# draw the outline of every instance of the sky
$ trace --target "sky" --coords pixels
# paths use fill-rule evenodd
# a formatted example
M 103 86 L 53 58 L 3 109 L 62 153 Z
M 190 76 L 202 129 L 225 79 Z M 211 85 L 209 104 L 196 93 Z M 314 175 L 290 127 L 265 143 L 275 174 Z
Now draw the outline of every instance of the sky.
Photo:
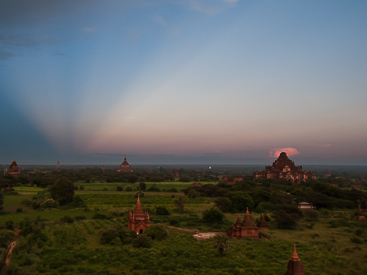
M 2 125 L 0 135 L 0 164 L 9 164 L 14 157 L 19 164 L 70 164 L 119 164 L 127 154 L 129 164 L 271 164 L 283 150 L 299 165 L 308 164 L 367 165 L 367 1 L 327 0 L 323 1 L 179 0 L 88 0 L 65 0 L 61 1 L 41 0 L 0 0 L 0 116 Z

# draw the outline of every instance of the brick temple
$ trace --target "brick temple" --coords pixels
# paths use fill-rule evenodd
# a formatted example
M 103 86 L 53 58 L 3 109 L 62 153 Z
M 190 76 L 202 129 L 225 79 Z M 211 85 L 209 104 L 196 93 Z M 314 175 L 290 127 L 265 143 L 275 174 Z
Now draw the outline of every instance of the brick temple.
M 120 166 L 117 170 L 117 172 L 133 172 L 133 170 L 130 166 L 130 165 L 127 161 L 126 155 L 125 154 L 124 160 Z
M 146 229 L 146 228 L 150 227 L 150 220 L 149 215 L 147 211 L 143 212 L 140 201 L 139 196 L 138 198 L 134 212 L 129 211 L 128 226 L 129 229 L 136 231 L 137 234 L 142 234 Z
M 284 275 L 305 275 L 304 269 L 301 261 L 297 254 L 296 249 L 296 245 L 294 245 L 294 249 L 293 254 L 289 261 L 288 262 L 287 270 Z
M 253 174 L 253 180 L 260 179 L 283 179 L 290 180 L 294 183 L 299 183 L 304 182 L 308 180 L 316 178 L 314 172 L 307 172 L 302 170 L 302 166 L 295 166 L 294 161 L 290 160 L 285 152 L 282 152 L 277 160 L 273 162 L 272 166 L 265 166 L 265 170 L 260 172 L 256 171 Z
M 7 173 L 9 175 L 16 177 L 20 175 L 20 170 L 14 158 L 10 166 L 9 165 L 9 169 Z
M 259 230 L 269 230 L 269 226 L 267 224 L 263 215 L 262 215 L 259 223 L 257 227 L 252 220 L 249 212 L 247 207 L 247 210 L 243 221 L 242 223 L 239 214 L 236 223 L 230 227 L 228 234 L 229 237 L 232 238 L 234 237 L 238 239 L 247 238 L 259 238 Z

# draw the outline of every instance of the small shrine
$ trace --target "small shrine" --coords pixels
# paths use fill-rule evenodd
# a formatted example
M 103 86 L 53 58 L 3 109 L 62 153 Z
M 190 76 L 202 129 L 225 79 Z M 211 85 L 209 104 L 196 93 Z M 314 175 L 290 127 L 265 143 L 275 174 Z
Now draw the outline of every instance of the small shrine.
M 261 230 L 267 230 L 268 232 L 269 228 L 269 225 L 266 223 L 264 215 L 262 214 L 260 218 L 260 220 L 258 224 L 257 225 L 258 229 Z
M 120 166 L 117 170 L 117 172 L 133 172 L 133 170 L 130 166 L 130 165 L 127 161 L 126 155 L 125 154 L 124 160 Z
M 253 180 L 260 179 L 273 179 L 275 180 L 280 179 L 284 179 L 292 181 L 294 183 L 299 183 L 304 182 L 311 179 L 315 179 L 316 177 L 314 172 L 307 172 L 302 170 L 302 166 L 295 166 L 294 161 L 290 160 L 285 152 L 282 152 L 279 156 L 279 158 L 273 162 L 272 166 L 265 166 L 265 170 L 260 172 L 256 171 L 253 174 Z
M 59 169 L 60 167 L 60 163 L 61 162 L 57 161 L 56 169 Z
M 296 245 L 294 245 L 294 249 L 293 254 L 289 261 L 288 262 L 287 270 L 284 275 L 305 275 L 304 269 L 301 261 L 297 254 L 296 249 Z
M 7 173 L 7 174 L 12 176 L 17 177 L 20 175 L 20 170 L 14 158 L 13 160 L 10 166 L 9 165 L 9 169 Z
M 243 221 L 242 223 L 239 214 L 235 224 L 231 226 L 228 233 L 228 237 L 232 238 L 234 237 L 238 239 L 245 238 L 259 238 L 258 228 L 251 219 L 250 212 L 249 214 L 248 207 Z
M 150 227 L 150 220 L 149 215 L 147 211 L 143 212 L 140 201 L 140 200 L 139 196 L 138 198 L 134 212 L 130 211 L 129 210 L 128 227 L 130 229 L 136 231 L 137 234 L 142 234 L 146 229 L 146 228 Z

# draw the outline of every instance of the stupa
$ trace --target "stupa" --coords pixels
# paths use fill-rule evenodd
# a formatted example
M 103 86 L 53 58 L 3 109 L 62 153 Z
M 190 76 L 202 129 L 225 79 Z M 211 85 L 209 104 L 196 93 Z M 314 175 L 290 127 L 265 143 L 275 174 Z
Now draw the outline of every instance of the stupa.
M 285 179 L 290 180 L 294 183 L 304 182 L 308 180 L 316 178 L 315 173 L 311 172 L 307 172 L 302 170 L 302 166 L 295 166 L 294 161 L 290 160 L 285 152 L 282 152 L 279 156 L 279 158 L 273 162 L 272 166 L 265 166 L 265 170 L 260 172 L 256 171 L 253 174 L 253 180 L 264 178 L 262 179 Z
M 7 173 L 9 175 L 16 177 L 20 175 L 20 170 L 14 158 L 10 166 L 9 165 L 9 169 Z
M 129 211 L 128 226 L 128 228 L 137 232 L 137 234 L 142 234 L 146 229 L 146 228 L 150 227 L 150 220 L 149 215 L 147 211 L 143 212 L 140 201 L 140 200 L 139 196 L 138 198 L 134 212 Z
M 293 254 L 289 261 L 288 262 L 287 270 L 284 275 L 305 275 L 304 269 L 301 261 L 297 254 L 296 250 L 296 246 L 294 243 L 294 249 Z
M 257 225 L 257 226 L 259 230 L 269 230 L 269 227 L 265 220 L 265 218 L 263 214 L 262 214 L 260 218 L 260 220 L 258 224 Z
M 124 160 L 120 166 L 117 170 L 117 172 L 133 172 L 133 170 L 130 166 L 130 165 L 127 161 L 126 155 L 125 154 Z

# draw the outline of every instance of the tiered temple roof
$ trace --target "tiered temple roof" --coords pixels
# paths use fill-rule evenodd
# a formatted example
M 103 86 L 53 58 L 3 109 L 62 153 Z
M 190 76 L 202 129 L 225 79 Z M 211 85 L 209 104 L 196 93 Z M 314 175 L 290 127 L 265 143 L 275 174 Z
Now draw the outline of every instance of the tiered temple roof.
M 14 176 L 15 176 L 15 177 L 20 175 L 20 170 L 15 160 L 14 158 L 10 166 L 9 167 L 8 173 L 7 174 Z
M 140 201 L 140 200 L 139 196 L 138 198 L 134 212 L 130 211 L 129 212 L 128 224 L 128 228 L 137 232 L 137 234 L 142 234 L 150 225 L 150 218 L 148 212 L 146 211 L 143 212 Z
M 239 239 L 244 238 L 250 237 L 251 238 L 259 238 L 258 230 L 259 230 L 257 226 L 255 225 L 251 219 L 250 212 L 249 214 L 248 207 L 243 221 L 242 223 L 239 214 L 236 223 L 230 227 L 228 235 L 230 238 L 235 237 Z
M 132 169 L 127 161 L 126 155 L 125 154 L 124 160 L 120 166 L 117 170 L 117 172 L 133 172 L 133 169 Z
M 302 170 L 302 166 L 295 166 L 294 161 L 290 160 L 285 152 L 282 152 L 277 160 L 273 162 L 272 166 L 265 166 L 265 170 L 260 172 L 256 171 L 254 172 L 253 177 L 254 180 L 261 178 L 268 179 L 279 179 L 283 178 L 289 180 L 290 180 L 294 183 L 299 183 L 311 179 L 315 179 L 315 173 L 311 172 L 307 172 Z
M 269 230 L 269 227 L 265 220 L 265 218 L 263 214 L 262 214 L 260 218 L 260 220 L 258 224 L 257 223 L 257 227 L 260 229 L 258 230 Z

